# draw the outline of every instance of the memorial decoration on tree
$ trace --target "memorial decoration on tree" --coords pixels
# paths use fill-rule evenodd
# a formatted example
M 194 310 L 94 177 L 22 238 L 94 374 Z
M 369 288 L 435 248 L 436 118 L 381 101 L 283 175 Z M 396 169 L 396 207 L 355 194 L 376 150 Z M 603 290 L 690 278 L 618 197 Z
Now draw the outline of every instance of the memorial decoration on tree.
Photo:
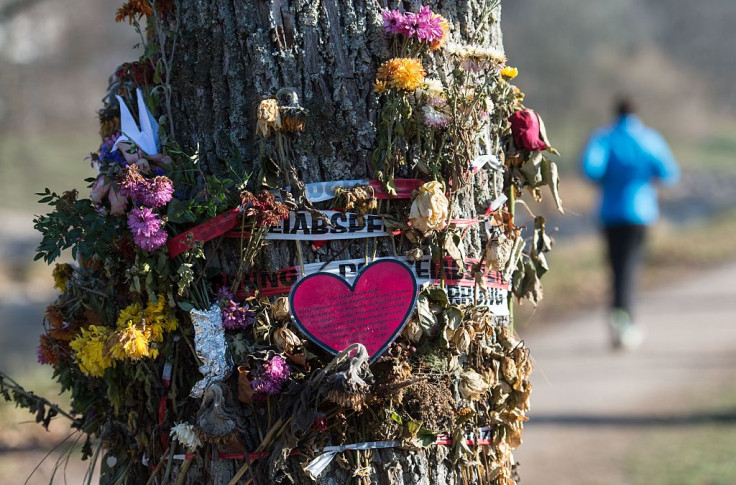
M 415 11 L 388 9 L 380 13 L 380 33 L 392 57 L 375 60 L 374 102 L 376 113 L 371 179 L 303 183 L 295 166 L 295 143 L 317 115 L 303 107 L 296 89 L 287 86 L 261 96 L 251 118 L 260 159 L 244 161 L 235 147 L 226 163 L 228 176 L 215 177 L 203 172 L 196 149 L 177 140 L 171 127 L 168 42 L 148 45 L 142 58 L 117 69 L 99 115 L 101 144 L 90 157 L 98 175 L 90 179 L 89 198 L 71 190 L 60 194 L 47 189 L 39 195 L 51 210 L 34 221 L 42 236 L 36 258 L 55 265 L 53 275 L 59 298 L 46 309 L 37 360 L 53 367 L 56 381 L 72 398 L 68 412 L 26 391 L 6 377 L 2 382 L 3 395 L 36 413 L 42 426 L 61 413 L 83 439 L 82 455 L 101 470 L 101 483 L 186 483 L 187 476 L 205 477 L 216 462 L 231 461 L 234 471 L 230 483 L 296 483 L 321 477 L 329 467 L 346 469 L 356 482 L 375 483 L 370 457 L 388 449 L 417 453 L 432 448 L 447 450 L 443 456 L 458 483 L 514 484 L 517 476 L 512 451 L 519 446 L 531 394 L 529 351 L 514 332 L 510 293 L 535 304 L 542 298 L 540 278 L 549 269 L 544 255 L 553 247 L 542 216 L 532 215 L 521 198 L 525 192 L 539 200 L 546 185 L 561 212 L 557 170 L 540 116 L 522 104 L 524 96 L 511 82 L 517 75 L 501 51 L 479 44 L 462 44 L 442 12 L 425 6 Z M 127 1 L 117 16 L 136 25 L 144 17 L 176 15 L 174 2 Z M 470 180 L 482 180 L 492 190 L 484 211 L 469 219 L 455 216 Z M 362 244 L 363 258 L 317 260 L 309 251 L 339 242 Z M 264 257 L 278 243 L 296 249 L 297 265 L 284 268 L 267 267 Z M 483 250 L 479 258 L 466 258 L 465 238 L 470 227 L 481 227 Z M 56 262 L 68 250 L 74 263 Z

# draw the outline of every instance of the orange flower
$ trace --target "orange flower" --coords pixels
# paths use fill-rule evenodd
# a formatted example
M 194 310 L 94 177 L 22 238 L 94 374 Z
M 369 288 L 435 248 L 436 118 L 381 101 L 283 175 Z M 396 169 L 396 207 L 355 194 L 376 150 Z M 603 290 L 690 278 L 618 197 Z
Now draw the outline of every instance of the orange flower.
M 130 0 L 117 10 L 115 20 L 116 22 L 120 22 L 126 19 L 132 24 L 136 18 L 139 19 L 143 16 L 148 16 L 153 15 L 153 6 L 146 0 Z
M 437 14 L 433 14 L 433 18 L 440 18 L 440 26 L 443 32 L 442 38 L 433 41 L 430 45 L 431 50 L 437 50 L 444 46 L 446 42 L 449 35 L 450 27 L 448 21 L 442 16 Z
M 377 74 L 377 81 L 386 81 L 390 87 L 409 91 L 413 91 L 420 87 L 424 80 L 426 73 L 419 58 L 393 58 L 383 63 L 379 68 Z

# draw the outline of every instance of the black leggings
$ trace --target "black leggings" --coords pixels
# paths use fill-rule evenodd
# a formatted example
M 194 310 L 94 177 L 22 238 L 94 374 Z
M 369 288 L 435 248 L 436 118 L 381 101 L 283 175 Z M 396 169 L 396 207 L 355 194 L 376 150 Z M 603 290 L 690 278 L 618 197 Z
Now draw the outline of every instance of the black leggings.
M 608 256 L 612 274 L 613 299 L 612 304 L 613 309 L 622 309 L 632 316 L 632 302 L 635 290 L 638 268 L 640 264 L 646 231 L 646 225 L 623 224 L 619 225 L 605 226 L 604 231 L 608 248 Z

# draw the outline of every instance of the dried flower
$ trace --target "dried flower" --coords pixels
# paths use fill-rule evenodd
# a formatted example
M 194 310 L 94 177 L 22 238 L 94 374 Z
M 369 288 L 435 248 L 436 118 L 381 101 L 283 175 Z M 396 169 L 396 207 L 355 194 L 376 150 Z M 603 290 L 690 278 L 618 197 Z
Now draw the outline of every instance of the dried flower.
M 444 193 L 442 183 L 435 181 L 424 183 L 419 189 L 419 192 L 412 204 L 410 212 L 410 219 L 412 227 L 420 231 L 425 234 L 433 230 L 441 230 L 445 228 L 447 224 L 449 206 L 449 202 Z
M 547 149 L 549 145 L 544 141 L 543 132 L 543 126 L 541 120 L 535 111 L 527 109 L 517 111 L 510 115 L 509 120 L 514 141 L 517 148 L 524 149 L 531 151 Z
M 290 312 L 289 301 L 287 297 L 281 297 L 276 299 L 272 305 L 272 315 L 274 319 L 278 321 L 285 320 L 290 318 Z
M 265 138 L 269 137 L 272 129 L 278 132 L 281 128 L 281 118 L 278 103 L 276 99 L 270 98 L 262 101 L 259 105 L 257 112 L 257 122 L 256 133 Z
M 499 68 L 507 63 L 504 53 L 494 48 L 464 45 L 448 45 L 448 51 L 455 56 L 460 59 L 462 68 L 467 71 L 477 74 L 485 71 L 491 68 Z
M 439 19 L 439 25 L 442 32 L 442 36 L 438 39 L 432 40 L 430 43 L 431 50 L 438 50 L 444 46 L 449 36 L 450 26 L 447 20 L 443 16 L 436 14 L 432 14 Z
M 443 113 L 437 110 L 433 107 L 429 105 L 422 106 L 422 112 L 424 120 L 424 124 L 430 128 L 437 129 L 442 129 L 447 128 L 450 124 L 451 120 L 450 116 Z
M 460 380 L 459 391 L 463 398 L 471 401 L 481 399 L 488 391 L 490 389 L 490 385 L 486 382 L 482 375 L 471 369 L 469 369 L 462 373 Z
M 274 195 L 265 190 L 257 195 L 255 195 L 248 191 L 243 191 L 240 195 L 242 204 L 244 208 L 243 213 L 245 217 L 255 217 L 257 226 L 261 227 L 278 225 L 283 220 L 289 217 L 288 207 L 283 203 L 276 201 Z
M 41 334 L 39 338 L 39 344 L 37 348 L 37 359 L 40 364 L 56 366 L 60 363 L 60 357 L 55 347 L 56 345 L 52 339 L 47 334 Z
M 144 16 L 149 16 L 153 14 L 153 7 L 149 1 L 145 0 L 130 0 L 117 10 L 115 20 L 116 22 L 120 22 L 126 19 L 128 20 L 130 24 Z
M 280 327 L 275 330 L 273 336 L 273 341 L 279 349 L 287 354 L 292 354 L 294 350 L 302 344 L 302 343 L 298 336 L 286 327 Z
M 198 448 L 202 446 L 202 442 L 195 431 L 194 426 L 188 423 L 178 423 L 170 430 L 170 435 L 187 449 L 188 452 L 193 452 Z
M 167 176 L 157 176 L 147 182 L 145 190 L 141 195 L 141 203 L 149 207 L 156 208 L 164 206 L 172 199 L 174 191 L 173 183 Z
M 69 264 L 57 264 L 52 272 L 52 276 L 54 281 L 54 287 L 59 289 L 62 293 L 66 293 L 67 289 L 67 283 L 73 274 L 75 269 Z
M 282 387 L 290 376 L 290 370 L 285 360 L 281 356 L 276 355 L 254 372 L 255 379 L 251 383 L 251 387 L 257 392 L 269 395 L 275 395 L 281 392 Z

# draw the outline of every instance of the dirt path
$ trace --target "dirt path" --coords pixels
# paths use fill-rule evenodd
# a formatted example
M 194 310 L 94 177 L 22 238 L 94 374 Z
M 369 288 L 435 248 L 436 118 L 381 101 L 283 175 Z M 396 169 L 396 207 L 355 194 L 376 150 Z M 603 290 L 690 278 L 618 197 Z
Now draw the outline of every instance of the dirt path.
M 686 280 L 673 282 L 666 287 L 641 295 L 637 319 L 646 328 L 647 339 L 640 349 L 633 352 L 613 352 L 609 347 L 604 312 L 594 312 L 572 317 L 565 321 L 533 328 L 521 335 L 527 341 L 536 362 L 530 419 L 524 434 L 524 445 L 516 452 L 523 483 L 533 485 L 558 485 L 627 484 L 622 462 L 626 453 L 654 426 L 689 423 L 702 417 L 690 414 L 684 399 L 691 393 L 710 391 L 736 377 L 736 264 L 729 264 Z

